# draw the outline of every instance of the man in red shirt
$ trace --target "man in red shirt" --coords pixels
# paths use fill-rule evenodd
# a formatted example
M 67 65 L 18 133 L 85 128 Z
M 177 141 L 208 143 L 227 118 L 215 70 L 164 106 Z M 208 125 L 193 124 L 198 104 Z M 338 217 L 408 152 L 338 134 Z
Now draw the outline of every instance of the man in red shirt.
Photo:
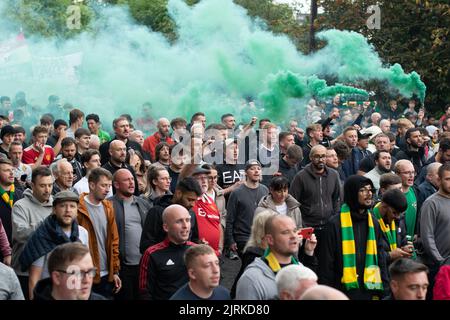
M 143 150 L 149 154 L 153 163 L 155 160 L 155 151 L 156 145 L 161 142 L 165 142 L 170 145 L 174 143 L 173 139 L 169 136 L 170 123 L 168 119 L 164 118 L 160 118 L 157 123 L 158 131 L 152 135 L 146 138 L 143 145 Z
M 54 161 L 55 155 L 52 147 L 46 145 L 47 140 L 48 136 L 48 129 L 43 126 L 36 126 L 34 129 L 32 134 L 33 138 L 33 144 L 26 148 L 23 152 L 22 161 L 23 163 L 31 165 L 32 169 L 41 165 L 48 166 Z
M 207 195 L 209 178 L 210 171 L 199 166 L 194 171 L 192 175 L 198 182 L 202 190 L 202 195 L 196 201 L 192 209 L 195 213 L 198 226 L 199 239 L 213 248 L 217 256 L 220 256 L 223 248 L 223 233 L 220 221 L 220 213 L 215 202 L 211 197 Z

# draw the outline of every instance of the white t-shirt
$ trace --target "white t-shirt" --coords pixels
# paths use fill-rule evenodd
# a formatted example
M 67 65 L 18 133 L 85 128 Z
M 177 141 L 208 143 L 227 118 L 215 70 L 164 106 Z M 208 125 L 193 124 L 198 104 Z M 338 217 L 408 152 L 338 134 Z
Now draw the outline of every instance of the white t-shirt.
M 47 261 L 49 256 L 51 252 L 34 261 L 31 265 L 42 268 L 41 279 L 47 278 L 51 275 L 49 275 Z M 83 227 L 82 226 L 78 226 L 79 236 L 80 242 L 88 247 L 89 247 L 88 231 Z M 65 232 L 66 236 L 70 238 L 70 232 Z
M 83 193 L 89 193 L 89 187 L 88 180 L 86 176 L 85 176 L 81 178 L 73 187 L 80 196 Z M 106 198 L 112 197 L 113 196 L 112 187 L 112 185 Z
M 280 214 L 282 215 L 286 215 L 287 213 L 287 205 L 285 201 L 281 206 L 274 206 L 276 207 L 276 211 Z

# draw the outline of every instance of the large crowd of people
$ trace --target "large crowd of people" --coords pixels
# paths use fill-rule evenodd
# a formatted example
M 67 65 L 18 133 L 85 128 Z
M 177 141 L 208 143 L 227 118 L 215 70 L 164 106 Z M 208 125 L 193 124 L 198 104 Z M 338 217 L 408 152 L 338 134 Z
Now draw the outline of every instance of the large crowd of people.
M 254 116 L 246 121 L 231 113 L 211 119 L 201 112 L 170 119 L 152 117 L 152 106 L 148 103 L 136 111 L 137 119 L 127 114 L 115 116 L 110 131 L 100 120 L 105 116 L 68 104 L 61 106 L 58 96 L 50 95 L 48 106 L 40 114 L 27 105 L 24 93 L 19 93 L 13 101 L 5 95 L 0 100 L 0 299 L 71 300 L 230 300 L 311 300 L 326 299 L 375 300 L 450 299 L 450 104 L 438 119 L 417 106 L 418 102 L 411 99 L 403 109 L 398 100 L 391 100 L 383 107 L 369 101 L 343 104 L 343 95 L 337 95 L 329 104 L 308 102 L 306 117 L 279 120 Z M 221 262 L 226 259 L 240 260 L 241 266 L 230 289 L 222 285 Z

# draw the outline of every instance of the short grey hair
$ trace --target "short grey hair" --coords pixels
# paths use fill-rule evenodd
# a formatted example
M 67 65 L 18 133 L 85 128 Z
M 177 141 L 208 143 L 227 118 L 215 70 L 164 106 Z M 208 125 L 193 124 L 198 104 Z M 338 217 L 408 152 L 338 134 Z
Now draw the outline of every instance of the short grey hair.
M 314 271 L 302 265 L 297 265 L 293 264 L 285 267 L 280 270 L 277 274 L 275 279 L 278 291 L 278 295 L 279 294 L 284 291 L 292 293 L 297 289 L 299 281 L 304 280 L 308 280 L 317 281 L 318 277 Z
M 50 169 L 54 180 L 58 177 L 59 171 L 62 163 L 66 162 L 70 164 L 67 159 L 63 158 L 60 159 L 54 162 L 50 165 Z

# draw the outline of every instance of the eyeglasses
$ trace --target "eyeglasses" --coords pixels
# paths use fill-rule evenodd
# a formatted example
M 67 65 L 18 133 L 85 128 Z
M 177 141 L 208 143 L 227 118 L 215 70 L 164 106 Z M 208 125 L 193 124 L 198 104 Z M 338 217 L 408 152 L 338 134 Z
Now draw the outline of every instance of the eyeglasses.
M 64 273 L 66 274 L 73 275 L 80 279 L 84 279 L 87 276 L 91 278 L 95 277 L 95 276 L 97 272 L 96 267 L 86 270 L 88 271 L 76 270 L 71 271 L 73 272 L 69 272 L 62 270 L 55 270 L 58 272 Z
M 315 160 L 322 160 L 326 159 L 326 155 L 314 155 L 312 158 Z
M 416 175 L 415 171 L 402 171 L 404 172 L 400 172 L 400 174 L 410 175 L 415 176 Z
M 208 176 L 209 180 L 217 180 L 218 178 L 218 176 L 209 176 L 209 178 Z
M 373 193 L 371 194 L 375 193 L 375 189 L 369 188 L 361 188 L 359 191 L 359 193 L 364 193 L 366 194 Z

